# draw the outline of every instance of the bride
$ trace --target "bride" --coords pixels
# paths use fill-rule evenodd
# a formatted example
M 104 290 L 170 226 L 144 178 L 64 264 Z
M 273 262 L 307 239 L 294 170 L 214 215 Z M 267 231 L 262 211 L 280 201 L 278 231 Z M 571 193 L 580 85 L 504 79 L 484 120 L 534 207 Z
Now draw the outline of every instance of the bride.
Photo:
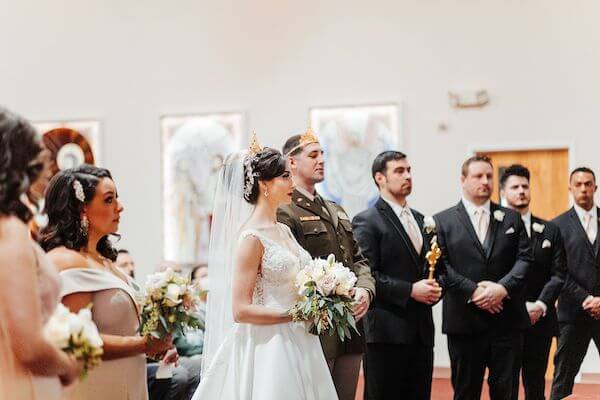
M 311 260 L 310 256 L 296 241 L 286 226 L 276 222 L 276 210 L 280 204 L 291 202 L 293 185 L 286 161 L 280 152 L 271 148 L 260 149 L 254 137 L 250 151 L 230 154 L 221 169 L 216 193 L 209 256 L 209 268 L 211 279 L 211 290 L 208 297 L 207 321 L 202 379 L 192 400 L 294 400 L 338 399 L 317 335 L 309 334 L 304 324 L 292 322 L 286 311 L 297 302 L 297 290 L 294 285 L 295 277 L 300 268 Z

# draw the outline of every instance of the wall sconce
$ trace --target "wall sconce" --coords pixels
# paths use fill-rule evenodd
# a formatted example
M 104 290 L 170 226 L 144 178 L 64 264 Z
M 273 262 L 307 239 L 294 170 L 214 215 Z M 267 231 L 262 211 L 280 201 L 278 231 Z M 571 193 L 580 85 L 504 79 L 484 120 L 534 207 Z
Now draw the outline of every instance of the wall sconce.
M 483 107 L 489 103 L 490 99 L 488 94 L 486 90 L 480 90 L 475 92 L 450 92 L 448 93 L 450 105 L 454 108 L 479 108 Z

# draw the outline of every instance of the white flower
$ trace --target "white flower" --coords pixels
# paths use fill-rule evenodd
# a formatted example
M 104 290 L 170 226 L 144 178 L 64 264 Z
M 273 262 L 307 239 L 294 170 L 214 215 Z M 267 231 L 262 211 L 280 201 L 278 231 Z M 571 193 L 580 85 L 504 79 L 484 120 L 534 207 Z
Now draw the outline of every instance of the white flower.
M 179 285 L 172 283 L 167 286 L 167 288 L 165 296 L 166 304 L 171 307 L 173 307 L 181 303 L 182 300 L 179 298 L 182 293 L 181 287 Z
M 329 266 L 333 266 L 333 265 L 335 262 L 335 256 L 334 254 L 330 254 L 327 258 L 327 264 L 328 262 Z
M 82 332 L 83 339 L 87 341 L 91 346 L 96 347 L 102 347 L 103 343 L 96 325 L 93 321 L 91 311 L 89 308 L 84 308 L 79 311 L 78 316 L 80 320 L 82 327 L 81 334 Z
M 505 213 L 501 210 L 495 210 L 493 214 L 495 219 L 500 222 L 502 222 L 505 216 Z
M 334 275 L 330 274 L 324 274 L 321 278 L 316 281 L 317 290 L 323 295 L 326 296 L 330 296 L 336 287 L 336 280 Z
M 349 296 L 350 291 L 353 289 L 355 284 L 357 280 L 356 275 L 349 269 L 338 263 L 332 267 L 330 273 L 335 277 L 337 285 L 335 293 L 339 295 Z
M 45 337 L 59 348 L 63 349 L 68 347 L 71 334 L 69 327 L 69 310 L 63 305 L 59 303 L 56 310 L 44 327 L 43 333 Z
M 545 225 L 535 222 L 532 224 L 532 228 L 535 232 L 539 233 L 541 233 L 544 231 L 545 227 Z
M 430 216 L 426 216 L 424 219 L 424 229 L 427 234 L 429 234 L 436 231 L 436 224 L 434 219 Z

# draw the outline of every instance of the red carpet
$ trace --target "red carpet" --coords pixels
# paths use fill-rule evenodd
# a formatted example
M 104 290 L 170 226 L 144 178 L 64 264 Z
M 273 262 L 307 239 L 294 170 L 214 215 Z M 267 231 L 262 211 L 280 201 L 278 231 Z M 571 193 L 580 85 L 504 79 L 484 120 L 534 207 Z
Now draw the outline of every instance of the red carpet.
M 568 398 L 574 400 L 600 400 L 600 384 L 575 384 L 573 396 Z M 432 400 L 451 400 L 453 392 L 451 384 L 449 379 L 434 379 L 432 387 Z M 362 373 L 358 383 L 356 400 L 363 400 L 363 393 L 364 383 Z M 485 382 L 481 399 L 484 400 L 489 400 L 488 389 L 487 385 Z M 550 386 L 551 382 L 547 382 L 546 388 L 547 398 L 549 397 Z M 521 386 L 521 392 L 518 399 L 524 399 L 524 397 Z

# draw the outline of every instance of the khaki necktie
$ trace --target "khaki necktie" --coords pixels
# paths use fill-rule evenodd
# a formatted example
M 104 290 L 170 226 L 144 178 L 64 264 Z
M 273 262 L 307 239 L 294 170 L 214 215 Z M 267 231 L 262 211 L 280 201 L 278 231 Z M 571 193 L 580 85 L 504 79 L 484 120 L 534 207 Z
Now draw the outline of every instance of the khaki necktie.
M 417 253 L 420 254 L 422 247 L 423 243 L 421 234 L 413 219 L 409 210 L 404 209 L 401 214 L 405 227 L 407 227 L 407 232 L 412 243 Z
M 485 211 L 482 209 L 476 209 L 475 213 L 477 224 L 477 235 L 479 240 L 482 245 L 485 241 L 489 224 L 489 220 L 486 215 Z
M 584 217 L 584 224 L 586 233 L 590 242 L 593 244 L 595 240 L 592 223 L 592 215 L 590 214 L 585 214 Z

